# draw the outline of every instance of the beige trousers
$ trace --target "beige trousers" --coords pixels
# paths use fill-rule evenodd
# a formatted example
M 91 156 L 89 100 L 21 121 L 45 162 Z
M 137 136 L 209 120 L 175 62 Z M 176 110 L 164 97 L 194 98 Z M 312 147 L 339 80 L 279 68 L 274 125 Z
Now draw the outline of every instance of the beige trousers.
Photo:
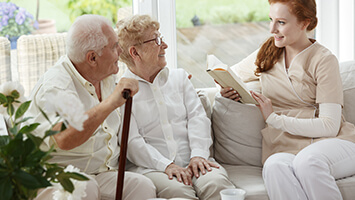
M 171 181 L 168 177 L 166 173 L 162 172 L 150 172 L 144 175 L 152 180 L 155 185 L 157 189 L 157 196 L 163 198 L 173 198 L 177 197 L 181 198 L 201 200 L 220 200 L 220 196 L 219 192 L 223 189 L 228 188 L 235 188 L 235 186 L 229 181 L 227 173 L 221 165 L 220 168 L 212 168 L 212 172 L 208 172 L 204 175 L 200 174 L 200 178 L 192 178 L 193 186 L 186 185 L 177 181 L 175 176 Z
M 115 200 L 117 177 L 117 171 L 107 171 L 99 174 L 95 176 L 91 176 L 87 184 L 86 191 L 87 196 L 83 200 Z M 131 172 L 125 172 L 124 186 L 123 191 L 123 200 L 144 200 L 156 197 L 156 192 L 155 187 L 151 180 L 144 176 L 143 175 Z M 47 188 L 38 192 L 36 200 L 44 200 L 53 199 L 54 188 Z

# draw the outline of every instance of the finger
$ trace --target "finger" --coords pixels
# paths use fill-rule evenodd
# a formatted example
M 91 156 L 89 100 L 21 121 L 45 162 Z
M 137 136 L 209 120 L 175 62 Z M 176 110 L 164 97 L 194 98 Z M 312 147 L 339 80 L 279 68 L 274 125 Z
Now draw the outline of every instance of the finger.
M 205 169 L 207 169 L 207 171 L 211 171 L 212 170 L 210 165 L 209 162 L 205 161 L 204 162 Z
M 191 79 L 192 77 L 192 75 L 190 73 L 188 76 L 188 79 Z
M 182 182 L 181 174 L 178 172 L 174 174 L 176 175 L 174 176 L 176 176 L 178 181 L 181 182 Z
M 190 183 L 188 179 L 188 175 L 183 171 L 182 170 L 181 174 L 183 182 L 185 185 L 189 185 Z
M 173 175 L 172 172 L 168 171 L 167 174 L 169 179 L 172 180 L 173 179 Z
M 198 166 L 194 163 L 192 166 L 192 169 L 193 173 L 197 179 L 199 176 Z
M 219 168 L 220 166 L 219 167 L 218 163 L 210 161 L 207 161 L 211 167 Z
M 205 167 L 203 162 L 199 162 L 199 168 L 201 172 L 203 175 L 207 173 L 206 172 Z

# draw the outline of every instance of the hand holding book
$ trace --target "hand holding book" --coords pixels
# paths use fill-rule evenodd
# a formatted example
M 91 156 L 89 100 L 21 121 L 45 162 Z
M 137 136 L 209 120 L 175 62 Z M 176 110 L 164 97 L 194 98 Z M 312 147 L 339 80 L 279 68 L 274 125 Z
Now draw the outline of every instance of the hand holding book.
M 253 98 L 243 82 L 227 65 L 223 63 L 217 58 L 213 55 L 208 55 L 207 58 L 207 71 L 210 76 L 213 77 L 216 82 L 220 85 L 225 88 L 230 87 L 237 91 L 239 93 L 240 97 L 240 101 L 243 103 L 250 104 L 254 104 L 258 105 L 258 102 Z

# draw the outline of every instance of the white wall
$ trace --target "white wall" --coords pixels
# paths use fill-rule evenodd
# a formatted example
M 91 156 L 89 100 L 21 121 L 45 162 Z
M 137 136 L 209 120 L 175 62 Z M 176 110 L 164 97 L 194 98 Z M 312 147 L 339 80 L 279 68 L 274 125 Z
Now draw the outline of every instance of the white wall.
M 316 38 L 318 42 L 319 42 L 328 48 L 337 56 L 339 61 L 341 62 L 355 59 L 355 43 L 354 39 L 355 15 L 354 17 L 355 5 L 354 0 L 317 0 L 317 9 L 318 25 L 316 29 Z

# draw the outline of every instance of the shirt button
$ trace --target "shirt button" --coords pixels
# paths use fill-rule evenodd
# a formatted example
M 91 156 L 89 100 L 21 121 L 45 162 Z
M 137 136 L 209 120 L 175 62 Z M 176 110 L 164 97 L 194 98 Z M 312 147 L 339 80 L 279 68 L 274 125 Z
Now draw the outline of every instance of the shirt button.
M 106 126 L 103 128 L 107 130 L 107 127 Z
M 90 87 L 92 87 L 92 84 L 89 84 Z
M 93 96 L 95 95 L 91 93 L 92 97 Z
M 158 103 L 161 105 L 164 103 L 161 101 Z

